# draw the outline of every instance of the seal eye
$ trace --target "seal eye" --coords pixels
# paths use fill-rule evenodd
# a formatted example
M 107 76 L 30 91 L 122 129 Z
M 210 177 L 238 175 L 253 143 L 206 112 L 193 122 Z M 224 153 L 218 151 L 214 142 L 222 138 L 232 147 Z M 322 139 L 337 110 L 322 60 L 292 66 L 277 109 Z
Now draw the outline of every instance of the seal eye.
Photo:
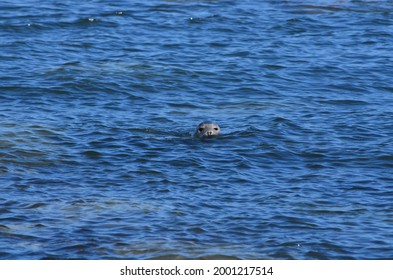
M 202 132 L 204 130 L 201 126 L 198 130 L 198 131 Z
M 214 130 L 218 131 L 218 128 L 216 127 L 215 126 Z

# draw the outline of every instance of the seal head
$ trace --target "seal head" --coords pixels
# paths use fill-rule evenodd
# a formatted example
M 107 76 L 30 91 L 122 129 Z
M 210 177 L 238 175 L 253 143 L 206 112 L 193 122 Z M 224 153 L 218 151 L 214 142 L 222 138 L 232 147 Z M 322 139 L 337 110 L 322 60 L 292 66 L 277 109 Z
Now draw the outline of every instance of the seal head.
M 200 123 L 196 129 L 195 134 L 195 136 L 200 137 L 210 137 L 218 135 L 220 132 L 220 127 L 214 122 L 209 121 L 205 121 L 205 122 Z

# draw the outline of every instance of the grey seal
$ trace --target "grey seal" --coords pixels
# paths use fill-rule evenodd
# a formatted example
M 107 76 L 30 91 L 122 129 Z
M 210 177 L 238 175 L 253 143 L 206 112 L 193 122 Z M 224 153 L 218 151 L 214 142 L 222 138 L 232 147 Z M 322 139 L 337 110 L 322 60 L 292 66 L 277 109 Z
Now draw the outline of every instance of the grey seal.
M 210 121 L 205 121 L 201 123 L 200 123 L 196 129 L 194 135 L 198 137 L 210 137 L 215 136 L 219 134 L 221 130 L 217 123 Z

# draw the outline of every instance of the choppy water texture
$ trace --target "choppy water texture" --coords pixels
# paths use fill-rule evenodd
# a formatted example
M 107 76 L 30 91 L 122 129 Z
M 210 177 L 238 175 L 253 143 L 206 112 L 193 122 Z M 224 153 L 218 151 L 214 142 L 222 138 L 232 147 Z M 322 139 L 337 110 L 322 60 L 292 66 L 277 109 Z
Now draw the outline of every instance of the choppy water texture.
M 224 1 L 70 1 L 4 0 L 0 7 L 0 259 L 180 259 L 391 259 L 393 255 L 393 128 L 392 115 L 393 93 L 393 5 L 391 0 L 365 1 L 266 0 Z M 205 119 L 215 120 L 221 126 L 222 136 L 212 139 L 201 140 L 191 137 L 195 127 Z

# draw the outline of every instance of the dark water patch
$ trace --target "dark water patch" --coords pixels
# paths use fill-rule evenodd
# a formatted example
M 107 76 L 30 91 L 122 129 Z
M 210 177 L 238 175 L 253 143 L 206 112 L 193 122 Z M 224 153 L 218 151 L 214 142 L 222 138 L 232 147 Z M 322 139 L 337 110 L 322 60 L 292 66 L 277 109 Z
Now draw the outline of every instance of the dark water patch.
M 84 151 L 83 154 L 84 155 L 89 158 L 95 159 L 93 158 L 99 158 L 101 157 L 101 153 L 97 151 L 90 150 L 88 151 Z
M 235 256 L 226 255 L 216 254 L 218 255 L 213 255 L 201 256 L 195 259 L 204 260 L 237 260 L 241 259 Z
M 327 100 L 320 103 L 323 103 L 335 105 L 339 105 L 344 106 L 348 105 L 349 106 L 353 105 L 354 106 L 365 106 L 369 105 L 369 103 L 364 101 L 358 100 Z
M 48 204 L 42 203 L 33 203 L 35 204 L 31 204 L 25 207 L 27 209 L 35 209 L 43 207 L 44 207 Z
M 8 172 L 8 168 L 3 166 L 0 166 L 0 174 L 3 174 Z M 1 153 L 0 155 L 3 157 L 3 156 Z
M 0 230 L 3 231 L 7 231 L 11 229 L 8 227 L 8 226 L 0 224 Z

